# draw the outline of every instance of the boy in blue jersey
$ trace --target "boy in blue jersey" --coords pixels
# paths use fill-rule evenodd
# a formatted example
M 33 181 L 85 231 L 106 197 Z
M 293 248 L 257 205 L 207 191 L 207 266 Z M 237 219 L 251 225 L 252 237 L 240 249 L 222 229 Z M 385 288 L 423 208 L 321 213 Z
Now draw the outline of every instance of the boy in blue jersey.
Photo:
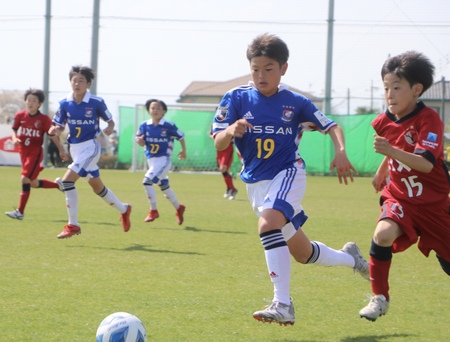
M 60 101 L 58 109 L 53 119 L 54 126 L 50 127 L 49 134 L 62 134 L 67 123 L 69 130 L 67 140 L 70 147 L 70 153 L 73 160 L 63 177 L 56 180 L 60 185 L 60 189 L 65 192 L 69 221 L 57 238 L 66 238 L 82 233 L 78 221 L 78 194 L 74 183 L 81 177 L 85 178 L 95 193 L 101 197 L 105 202 L 118 210 L 121 214 L 120 218 L 123 230 L 127 232 L 130 228 L 131 205 L 121 202 L 110 189 L 105 186 L 101 179 L 97 163 L 101 154 L 100 143 L 95 139 L 100 133 L 99 119 L 104 120 L 108 125 L 102 132 L 108 136 L 112 133 L 115 125 L 111 114 L 102 98 L 92 95 L 88 90 L 95 75 L 91 68 L 84 66 L 73 66 L 69 74 L 72 91 L 66 98 Z
M 184 160 L 186 157 L 186 150 L 184 134 L 174 123 L 166 121 L 163 117 L 167 111 L 167 106 L 163 101 L 155 99 L 150 99 L 146 101 L 145 107 L 152 119 L 142 122 L 136 135 L 136 142 L 141 146 L 145 146 L 144 152 L 147 158 L 148 168 L 143 180 L 144 187 L 150 206 L 150 210 L 144 222 L 152 222 L 160 216 L 157 207 L 156 192 L 152 184 L 158 185 L 165 196 L 175 208 L 177 220 L 179 225 L 183 224 L 184 218 L 185 205 L 179 203 L 174 192 L 170 187 L 168 173 L 171 168 L 171 158 L 173 147 L 174 139 L 178 140 L 181 145 L 181 150 L 178 155 L 179 159 Z
M 264 34 L 255 38 L 247 50 L 247 58 L 250 64 L 252 83 L 231 90 L 222 98 L 213 121 L 213 134 L 215 138 L 215 145 L 218 150 L 224 150 L 233 139 L 242 156 L 244 166 L 240 178 L 245 182 L 249 199 L 254 210 L 258 217 L 258 228 L 260 239 L 265 251 L 265 257 L 269 275 L 274 287 L 274 296 L 271 304 L 264 309 L 253 314 L 254 319 L 264 322 L 275 322 L 281 325 L 294 324 L 295 316 L 293 302 L 290 296 L 290 253 L 299 263 L 329 266 L 346 266 L 352 268 L 368 280 L 368 263 L 362 256 L 355 243 L 347 243 L 340 251 L 332 249 L 317 241 L 310 241 L 300 228 L 307 218 L 301 205 L 305 190 L 306 182 L 305 162 L 300 157 L 298 147 L 303 131 L 314 130 L 330 135 L 335 148 L 335 156 L 330 165 L 330 173 L 336 168 L 339 181 L 348 184 L 348 177 L 352 182 L 356 171 L 346 156 L 343 131 L 338 125 L 320 112 L 310 100 L 299 94 L 290 91 L 279 82 L 287 70 L 289 53 L 288 47 L 279 37 L 269 34 Z

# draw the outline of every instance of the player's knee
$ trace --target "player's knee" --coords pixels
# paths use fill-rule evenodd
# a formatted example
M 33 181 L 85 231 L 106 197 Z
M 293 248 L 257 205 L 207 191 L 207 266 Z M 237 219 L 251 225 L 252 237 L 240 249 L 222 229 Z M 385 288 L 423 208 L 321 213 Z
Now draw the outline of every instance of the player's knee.
M 450 276 L 450 262 L 447 261 L 442 258 L 438 255 L 436 255 L 437 258 L 440 264 L 442 269 L 443 269 L 446 274 Z
M 160 184 L 159 185 L 159 186 L 161 190 L 162 191 L 167 190 L 170 186 L 168 180 L 162 180 Z
M 143 181 L 142 182 L 143 185 L 147 185 L 149 186 L 153 185 L 153 183 L 151 179 L 147 177 L 144 177 Z

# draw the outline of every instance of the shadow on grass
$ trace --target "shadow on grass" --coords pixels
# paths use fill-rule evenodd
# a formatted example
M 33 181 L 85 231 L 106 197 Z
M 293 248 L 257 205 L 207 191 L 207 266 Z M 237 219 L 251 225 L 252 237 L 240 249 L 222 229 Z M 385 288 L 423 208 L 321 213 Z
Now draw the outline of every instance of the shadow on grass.
M 160 249 L 154 249 L 149 246 L 147 246 L 139 244 L 135 244 L 128 247 L 122 248 L 99 247 L 87 246 L 83 245 L 73 246 L 65 246 L 68 248 L 82 248 L 101 249 L 112 250 L 128 252 L 129 251 L 138 251 L 154 253 L 167 253 L 171 254 L 192 255 L 206 255 L 202 253 L 192 252 L 183 252 L 175 251 Z
M 214 233 L 231 234 L 248 234 L 244 232 L 233 231 L 229 231 L 215 230 L 204 229 L 188 226 L 183 229 L 187 231 L 198 232 L 207 232 Z
M 84 221 L 80 220 L 79 223 L 80 226 L 87 225 L 93 225 L 112 226 L 120 226 L 120 221 L 119 223 L 109 222 L 102 222 L 88 221 Z M 61 223 L 64 225 L 68 223 L 68 219 L 66 218 L 67 219 L 53 220 L 52 221 L 52 222 Z
M 397 338 L 413 337 L 415 335 L 411 334 L 400 334 L 394 333 L 396 334 L 387 334 L 375 336 L 367 336 L 367 335 L 355 337 L 350 337 L 344 338 L 339 341 L 343 342 L 371 342 L 390 341 L 394 341 L 396 337 Z

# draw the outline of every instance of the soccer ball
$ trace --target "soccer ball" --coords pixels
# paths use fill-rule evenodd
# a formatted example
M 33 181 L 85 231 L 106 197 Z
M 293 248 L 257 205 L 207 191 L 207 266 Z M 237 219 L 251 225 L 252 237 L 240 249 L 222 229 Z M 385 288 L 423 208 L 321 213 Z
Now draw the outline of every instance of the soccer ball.
M 106 317 L 100 324 L 97 330 L 96 337 L 96 342 L 145 342 L 147 341 L 145 328 L 140 320 L 134 315 L 124 312 L 116 312 Z

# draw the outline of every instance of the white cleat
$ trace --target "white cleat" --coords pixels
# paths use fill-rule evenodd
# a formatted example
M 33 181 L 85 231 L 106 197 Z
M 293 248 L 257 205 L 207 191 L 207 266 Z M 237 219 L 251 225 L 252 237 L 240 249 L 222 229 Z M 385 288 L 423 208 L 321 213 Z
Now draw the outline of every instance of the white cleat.
M 270 323 L 274 322 L 280 325 L 293 325 L 295 322 L 295 312 L 293 302 L 291 297 L 290 305 L 283 304 L 279 302 L 273 301 L 270 305 L 266 306 L 264 310 L 258 311 L 253 314 L 254 319 L 264 323 L 266 322 Z
M 23 220 L 24 216 L 24 214 L 20 213 L 20 212 L 17 208 L 15 211 L 7 212 L 4 213 L 9 217 L 13 219 Z
M 369 267 L 369 265 L 362 255 L 358 246 L 353 242 L 349 242 L 342 246 L 344 247 L 340 250 L 350 255 L 354 258 L 355 262 L 354 271 L 355 273 L 359 273 L 361 276 L 367 280 L 370 280 Z
M 366 318 L 366 319 L 374 322 L 377 318 L 381 316 L 386 314 L 389 308 L 389 301 L 387 301 L 384 295 L 376 295 L 372 297 L 371 296 L 369 304 L 367 306 L 360 310 L 359 314 L 361 318 Z

